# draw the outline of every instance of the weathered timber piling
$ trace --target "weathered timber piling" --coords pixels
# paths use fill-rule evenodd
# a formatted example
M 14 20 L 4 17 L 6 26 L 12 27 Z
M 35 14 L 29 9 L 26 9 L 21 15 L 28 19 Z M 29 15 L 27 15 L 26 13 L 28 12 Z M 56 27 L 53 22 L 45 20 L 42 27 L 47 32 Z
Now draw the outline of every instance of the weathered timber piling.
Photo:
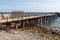
M 30 29 L 29 28 L 29 20 L 26 20 L 26 30 Z
M 25 29 L 25 22 L 23 22 L 23 27 L 22 25 L 24 31 Z
M 11 24 L 9 23 L 6 24 L 7 29 L 5 30 L 9 31 L 11 28 Z
M 34 20 L 32 18 L 30 21 L 30 25 L 29 29 L 31 30 L 33 28 L 34 24 Z
M 23 21 L 20 21 L 20 28 L 23 28 Z
M 43 24 L 42 20 L 43 20 L 41 16 L 41 27 Z
M 14 29 L 15 29 L 15 23 L 13 23 L 15 22 L 11 23 L 11 28 Z
M 51 24 L 52 20 L 52 19 L 49 15 L 48 18 L 48 23 L 47 21 L 48 25 Z
M 30 31 L 33 26 L 32 25 L 32 20 L 29 20 L 28 23 L 28 28 Z
M 19 23 L 15 23 L 16 27 L 15 25 L 17 31 L 18 29 Z
M 45 26 L 47 23 L 47 17 L 45 17 Z

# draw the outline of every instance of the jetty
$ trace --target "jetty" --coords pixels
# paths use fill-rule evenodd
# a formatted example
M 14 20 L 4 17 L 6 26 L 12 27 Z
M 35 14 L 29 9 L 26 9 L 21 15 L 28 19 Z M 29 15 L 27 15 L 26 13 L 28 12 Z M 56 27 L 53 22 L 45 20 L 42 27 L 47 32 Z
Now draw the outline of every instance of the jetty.
M 24 15 L 21 15 L 21 14 L 19 15 L 19 13 L 16 12 L 16 13 L 9 17 L 7 17 L 0 20 L 0 27 L 6 27 L 7 32 L 8 30 L 10 30 L 11 28 L 15 28 L 17 31 L 19 28 L 28 29 L 33 27 L 36 26 L 36 27 L 38 26 L 41 27 L 41 26 L 44 26 L 50 24 L 56 18 L 56 14 L 53 13 L 45 14 L 45 15 L 31 15 L 29 16 L 29 15 L 26 15 L 24 14 Z M 18 17 L 16 16 L 18 14 L 19 16 Z M 21 12 L 23 14 L 23 12 Z M 13 15 L 15 15 L 14 17 Z M 13 17 L 12 16 L 13 16 Z

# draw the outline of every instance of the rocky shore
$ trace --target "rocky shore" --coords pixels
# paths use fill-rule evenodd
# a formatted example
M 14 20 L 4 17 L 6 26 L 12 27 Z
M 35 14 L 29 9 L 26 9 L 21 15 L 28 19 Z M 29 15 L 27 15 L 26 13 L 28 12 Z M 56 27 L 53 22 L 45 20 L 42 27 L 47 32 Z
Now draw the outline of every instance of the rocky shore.
M 4 31 L 0 31 L 0 40 L 60 40 L 60 35 L 46 31 L 46 29 L 42 28 L 39 29 L 39 30 L 36 28 L 32 29 L 31 31 L 29 30 L 25 30 L 23 31 L 20 29 L 16 31 L 17 30 L 11 30 L 8 32 Z

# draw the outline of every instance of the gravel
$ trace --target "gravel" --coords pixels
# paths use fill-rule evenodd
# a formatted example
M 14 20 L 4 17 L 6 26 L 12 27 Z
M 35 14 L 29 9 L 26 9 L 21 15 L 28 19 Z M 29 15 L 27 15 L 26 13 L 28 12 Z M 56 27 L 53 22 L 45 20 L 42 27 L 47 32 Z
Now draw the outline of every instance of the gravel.
M 19 31 L 12 30 L 8 32 L 4 31 L 1 31 L 0 34 L 0 40 L 41 40 L 44 39 L 38 35 L 33 34 L 32 32 L 28 31 L 24 30 L 26 31 L 17 30 Z M 40 39 L 40 38 L 41 38 L 42 39 Z
M 0 32 L 0 40 L 60 40 L 60 35 L 54 34 L 48 33 L 50 32 L 44 31 L 46 30 L 41 28 L 40 31 L 39 35 L 37 32 L 37 34 L 33 33 L 32 32 L 28 30 L 23 30 L 25 31 L 20 30 L 20 29 L 16 31 L 17 30 L 10 30 L 9 32 L 3 31 Z

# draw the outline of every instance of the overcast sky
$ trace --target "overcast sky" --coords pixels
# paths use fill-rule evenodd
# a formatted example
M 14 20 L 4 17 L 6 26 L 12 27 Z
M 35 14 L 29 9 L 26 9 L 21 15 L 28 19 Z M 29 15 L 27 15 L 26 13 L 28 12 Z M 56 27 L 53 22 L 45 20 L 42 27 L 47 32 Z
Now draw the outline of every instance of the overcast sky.
M 5 11 L 3 12 L 9 11 L 22 10 L 26 12 L 60 12 L 60 0 L 0 0 L 0 12 L 3 11 L 1 12 Z

